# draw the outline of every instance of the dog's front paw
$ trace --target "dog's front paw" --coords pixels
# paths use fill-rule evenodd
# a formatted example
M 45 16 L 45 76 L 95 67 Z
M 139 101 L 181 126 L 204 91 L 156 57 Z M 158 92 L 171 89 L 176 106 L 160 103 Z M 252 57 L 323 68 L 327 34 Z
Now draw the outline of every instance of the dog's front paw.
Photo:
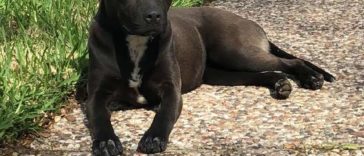
M 150 154 L 162 152 L 166 150 L 167 146 L 167 139 L 164 139 L 160 137 L 156 137 L 148 135 L 144 135 L 140 141 L 138 145 L 138 147 L 137 151 L 143 153 Z
M 287 80 L 289 79 L 280 79 L 280 80 L 276 82 L 274 87 L 273 96 L 277 99 L 287 99 L 289 96 L 292 90 L 292 87 L 289 81 Z
M 94 140 L 93 143 L 92 148 L 92 152 L 94 156 L 114 156 L 121 155 L 123 152 L 123 150 L 121 142 L 117 139 L 111 139 L 102 141 L 98 140 Z
M 301 82 L 301 86 L 306 89 L 317 90 L 322 88 L 324 82 L 324 78 L 322 74 L 316 74 L 318 75 L 313 75 L 307 76 L 307 77 L 302 79 Z

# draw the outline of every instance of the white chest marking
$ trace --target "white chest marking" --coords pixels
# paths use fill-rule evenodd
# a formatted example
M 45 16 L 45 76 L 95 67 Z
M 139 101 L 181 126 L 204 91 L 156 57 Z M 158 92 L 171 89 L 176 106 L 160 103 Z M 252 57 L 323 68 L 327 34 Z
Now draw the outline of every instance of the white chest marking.
M 136 88 L 140 86 L 141 84 L 142 75 L 140 75 L 140 69 L 139 64 L 143 56 L 145 51 L 147 48 L 147 43 L 149 39 L 149 37 L 140 36 L 134 35 L 128 35 L 126 39 L 128 43 L 128 46 L 130 58 L 133 63 L 134 63 L 134 67 L 131 73 L 131 76 L 129 80 L 129 86 L 132 88 Z
M 134 67 L 131 73 L 131 75 L 129 81 L 129 87 L 134 88 L 136 92 L 138 95 L 137 99 L 136 99 L 138 103 L 143 104 L 147 103 L 146 102 L 145 98 L 140 94 L 139 95 L 138 87 L 141 85 L 142 81 L 142 76 L 144 76 L 140 74 L 140 69 L 139 64 L 143 56 L 146 49 L 147 49 L 147 45 L 149 38 L 149 37 L 140 36 L 136 35 L 128 35 L 126 39 L 128 43 L 128 45 L 129 55 L 131 60 L 134 64 Z

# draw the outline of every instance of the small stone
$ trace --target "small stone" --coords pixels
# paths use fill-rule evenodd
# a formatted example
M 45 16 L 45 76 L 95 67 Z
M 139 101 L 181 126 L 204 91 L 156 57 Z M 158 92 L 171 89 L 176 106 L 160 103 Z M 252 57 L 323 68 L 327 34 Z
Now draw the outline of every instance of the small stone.
M 364 130 L 362 131 L 352 132 L 351 135 L 353 135 L 357 137 L 361 137 L 364 138 Z
M 341 155 L 344 156 L 350 156 L 350 152 L 347 150 L 345 150 L 341 152 Z
M 339 153 L 340 153 L 340 149 L 333 149 L 332 152 Z
M 54 119 L 55 122 L 59 122 L 61 120 L 61 116 L 55 116 Z
M 357 150 L 354 152 L 355 156 L 363 156 L 363 152 L 361 150 Z
M 63 115 L 67 114 L 67 112 L 65 108 L 62 108 L 61 111 L 62 116 Z
M 337 153 L 333 152 L 328 152 L 328 155 L 331 156 L 341 156 Z

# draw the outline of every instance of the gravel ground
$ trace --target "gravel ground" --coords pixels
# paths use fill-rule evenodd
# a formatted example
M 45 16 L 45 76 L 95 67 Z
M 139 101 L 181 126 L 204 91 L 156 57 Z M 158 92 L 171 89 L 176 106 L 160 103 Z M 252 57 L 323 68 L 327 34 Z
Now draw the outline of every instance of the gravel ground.
M 322 89 L 317 91 L 304 90 L 294 85 L 294 90 L 288 100 L 276 100 L 271 97 L 268 89 L 259 87 L 250 87 L 240 86 L 232 87 L 204 85 L 198 89 L 183 96 L 184 100 L 184 107 L 181 115 L 171 135 L 168 150 L 161 155 L 353 155 L 360 156 L 364 155 L 364 43 L 364 1 L 360 0 L 306 0 L 302 1 L 296 0 L 218 0 L 208 5 L 228 10 L 257 22 L 264 28 L 270 39 L 284 49 L 295 55 L 313 62 L 334 74 L 338 80 L 334 83 L 326 83 Z M 83 114 L 77 105 L 74 110 L 61 117 L 55 117 L 56 121 L 49 130 L 45 131 L 31 143 L 29 148 L 15 148 L 13 154 L 54 155 L 90 155 L 90 139 L 89 134 L 83 123 Z M 138 141 L 149 126 L 155 114 L 151 111 L 139 109 L 113 113 L 112 120 L 116 133 L 123 143 L 127 155 L 135 154 Z

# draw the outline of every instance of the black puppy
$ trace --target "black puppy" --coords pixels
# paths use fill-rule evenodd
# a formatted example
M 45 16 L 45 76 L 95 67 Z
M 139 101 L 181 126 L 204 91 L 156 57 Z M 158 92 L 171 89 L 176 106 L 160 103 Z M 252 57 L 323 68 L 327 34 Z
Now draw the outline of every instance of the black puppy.
M 110 110 L 107 106 L 113 101 L 117 101 L 122 104 L 149 105 L 160 105 L 152 124 L 141 139 L 138 146 L 138 151 L 145 153 L 155 153 L 165 151 L 170 133 L 181 112 L 182 104 L 181 94 L 199 87 L 202 83 L 216 85 L 255 85 L 268 87 L 272 89 L 276 98 L 283 99 L 288 98 L 292 88 L 285 73 L 295 77 L 303 88 L 315 90 L 322 87 L 324 80 L 331 82 L 335 79 L 332 75 L 311 63 L 288 54 L 269 42 L 262 28 L 255 23 L 228 12 L 212 8 L 173 9 L 168 12 L 172 0 L 101 0 L 98 12 L 91 26 L 88 46 L 89 50 L 89 61 L 88 96 L 86 110 L 93 141 L 92 150 L 95 155 L 117 155 L 122 153 L 122 146 L 112 127 L 110 120 Z

